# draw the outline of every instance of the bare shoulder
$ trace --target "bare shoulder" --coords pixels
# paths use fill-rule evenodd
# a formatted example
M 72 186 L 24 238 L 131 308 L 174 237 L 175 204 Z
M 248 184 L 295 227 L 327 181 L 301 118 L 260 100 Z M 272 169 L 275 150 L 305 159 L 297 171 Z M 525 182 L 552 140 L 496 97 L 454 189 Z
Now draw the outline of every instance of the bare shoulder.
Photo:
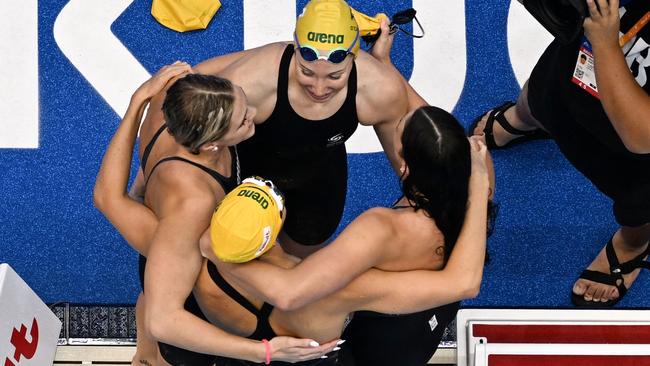
M 393 239 L 404 235 L 413 237 L 417 237 L 424 232 L 431 232 L 432 228 L 437 231 L 437 227 L 435 226 L 435 222 L 426 215 L 423 210 L 415 210 L 411 208 L 397 209 L 393 209 L 381 207 L 377 207 L 368 210 L 357 218 L 363 220 L 362 224 L 377 231 L 382 235 L 390 235 Z
M 250 80 L 259 75 L 277 74 L 278 66 L 284 50 L 289 43 L 287 42 L 276 42 L 249 50 L 245 57 L 242 57 L 226 67 L 219 75 L 230 80 L 237 84 L 241 84 L 244 81 Z M 269 79 L 268 77 L 263 79 Z
M 353 222 L 354 226 L 373 236 L 382 237 L 393 236 L 395 229 L 394 223 L 395 221 L 395 212 L 390 209 L 382 207 L 375 207 L 367 210 L 357 217 Z
M 192 202 L 201 206 L 205 204 L 210 205 L 214 205 L 217 199 L 225 194 L 220 186 L 204 172 L 194 166 L 182 161 L 174 160 L 164 162 L 158 166 L 149 178 L 147 192 L 160 197 L 164 197 L 165 201 L 178 203 L 185 202 Z
M 218 75 L 231 81 L 243 89 L 250 103 L 258 108 L 258 119 L 265 120 L 264 116 L 268 117 L 272 110 L 275 103 L 274 97 L 277 91 L 277 83 L 279 70 L 279 66 L 283 52 L 289 43 L 287 42 L 279 42 L 266 45 L 255 49 L 251 54 L 241 58 L 231 64 Z
M 356 61 L 357 65 L 357 100 L 359 107 L 360 118 L 364 124 L 373 124 L 384 119 L 391 119 L 400 118 L 401 116 L 408 107 L 407 95 L 402 78 L 387 66 L 377 60 L 366 52 L 361 51 L 357 57 Z
M 394 72 L 387 66 L 380 62 L 365 51 L 360 51 L 356 61 L 357 65 L 358 85 L 360 91 L 364 92 L 372 90 L 374 94 L 381 94 L 391 96 L 399 95 L 403 89 L 402 78 Z M 383 93 L 376 93 L 380 91 Z

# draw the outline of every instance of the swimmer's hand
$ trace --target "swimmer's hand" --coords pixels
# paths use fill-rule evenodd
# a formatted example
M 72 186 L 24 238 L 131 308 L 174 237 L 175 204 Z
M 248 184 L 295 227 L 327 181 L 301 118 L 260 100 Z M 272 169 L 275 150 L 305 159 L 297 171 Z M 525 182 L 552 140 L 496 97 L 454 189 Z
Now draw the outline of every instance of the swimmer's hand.
M 177 61 L 174 63 L 163 67 L 155 74 L 138 88 L 134 94 L 134 98 L 140 100 L 147 101 L 167 87 L 170 81 L 174 81 L 178 78 L 192 72 L 191 66 L 185 62 Z
M 271 353 L 271 361 L 283 361 L 292 363 L 301 361 L 325 358 L 324 356 L 335 349 L 338 345 L 342 343 L 340 340 L 334 340 L 321 345 L 310 339 L 300 339 L 283 336 L 276 337 L 269 341 Z
M 471 157 L 471 167 L 470 186 L 469 190 L 471 195 L 484 192 L 489 194 L 490 186 L 488 172 L 488 151 L 484 141 L 479 140 L 479 136 L 473 136 L 469 138 Z
M 391 34 L 389 27 L 388 18 L 383 18 L 380 25 L 381 33 L 379 37 L 375 43 L 370 53 L 374 57 L 381 62 L 385 64 L 391 64 L 390 53 L 392 46 L 394 38 L 394 34 Z

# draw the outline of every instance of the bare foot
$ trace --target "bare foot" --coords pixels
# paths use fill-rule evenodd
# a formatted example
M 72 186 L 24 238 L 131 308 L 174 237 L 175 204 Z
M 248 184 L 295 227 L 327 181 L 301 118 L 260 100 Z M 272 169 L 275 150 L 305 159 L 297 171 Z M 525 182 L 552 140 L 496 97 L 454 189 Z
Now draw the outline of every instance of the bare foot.
M 585 301 L 601 302 L 605 302 L 616 299 L 621 295 L 616 287 L 583 279 L 578 279 L 574 285 L 573 292 L 578 295 L 584 295 Z M 620 264 L 626 262 L 641 254 L 646 249 L 648 244 L 636 247 L 631 247 L 625 244 L 621 235 L 617 232 L 612 240 L 614 249 Z M 603 248 L 595 259 L 587 269 L 605 273 L 610 273 L 609 261 L 608 261 L 605 248 Z M 629 288 L 640 273 L 640 269 L 637 269 L 630 273 L 623 276 L 625 288 Z

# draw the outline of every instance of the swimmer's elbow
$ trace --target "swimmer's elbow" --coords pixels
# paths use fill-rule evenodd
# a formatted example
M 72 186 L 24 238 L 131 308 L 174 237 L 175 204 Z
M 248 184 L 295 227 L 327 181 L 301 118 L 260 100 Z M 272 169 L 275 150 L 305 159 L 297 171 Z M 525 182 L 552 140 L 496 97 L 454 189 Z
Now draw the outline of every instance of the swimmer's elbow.
M 650 143 L 645 139 L 622 139 L 623 142 L 627 150 L 635 154 L 646 154 L 650 153 Z
M 100 212 L 104 213 L 106 209 L 109 200 L 108 199 L 104 191 L 100 186 L 96 185 L 95 185 L 93 193 L 93 201 L 94 207 L 98 209 Z
M 272 301 L 276 302 L 274 306 L 284 311 L 291 311 L 299 309 L 309 304 L 317 299 L 318 291 L 313 291 L 315 289 L 297 285 L 286 286 L 273 292 L 274 293 Z
M 160 322 L 155 320 L 153 316 L 146 316 L 144 321 L 145 325 L 145 326 L 149 331 L 151 335 L 154 339 L 159 340 L 164 338 L 165 331 L 164 330 L 164 325 Z
M 271 303 L 274 303 L 275 307 L 283 311 L 292 311 L 297 309 L 303 306 L 302 302 L 299 297 L 292 294 L 285 294 L 281 296 L 275 296 L 275 298 L 270 299 Z
M 481 282 L 481 276 L 477 276 L 479 277 L 475 279 L 473 275 L 472 278 L 468 278 L 460 283 L 458 287 L 460 291 L 460 296 L 461 300 L 472 299 L 477 298 L 480 292 Z
M 473 286 L 469 286 L 466 290 L 464 295 L 464 299 L 473 299 L 479 296 L 480 292 L 480 283 L 477 283 L 479 284 Z
M 115 199 L 109 194 L 102 189 L 98 189 L 96 187 L 93 193 L 93 203 L 94 207 L 104 215 L 107 219 L 112 220 L 119 212 L 120 208 L 119 203 L 121 202 Z
M 292 311 L 301 308 L 309 303 L 314 289 L 304 286 L 300 280 L 289 277 L 284 281 L 269 285 L 265 294 L 269 302 L 282 311 Z
M 145 316 L 145 327 L 147 328 L 154 339 L 165 342 L 165 340 L 169 339 L 169 334 L 173 331 L 172 327 L 168 327 L 165 317 L 158 316 L 155 312 L 151 312 Z

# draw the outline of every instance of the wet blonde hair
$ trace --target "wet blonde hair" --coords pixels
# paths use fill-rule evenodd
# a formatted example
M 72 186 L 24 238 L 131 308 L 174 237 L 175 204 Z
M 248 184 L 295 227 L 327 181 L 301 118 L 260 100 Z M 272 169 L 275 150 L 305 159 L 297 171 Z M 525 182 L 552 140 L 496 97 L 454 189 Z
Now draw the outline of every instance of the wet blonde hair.
M 233 112 L 235 95 L 233 84 L 227 80 L 213 75 L 189 74 L 175 82 L 168 90 L 162 108 L 168 130 L 179 144 L 187 148 L 194 154 L 198 154 L 201 146 L 207 143 L 217 141 L 223 137 L 228 129 Z

